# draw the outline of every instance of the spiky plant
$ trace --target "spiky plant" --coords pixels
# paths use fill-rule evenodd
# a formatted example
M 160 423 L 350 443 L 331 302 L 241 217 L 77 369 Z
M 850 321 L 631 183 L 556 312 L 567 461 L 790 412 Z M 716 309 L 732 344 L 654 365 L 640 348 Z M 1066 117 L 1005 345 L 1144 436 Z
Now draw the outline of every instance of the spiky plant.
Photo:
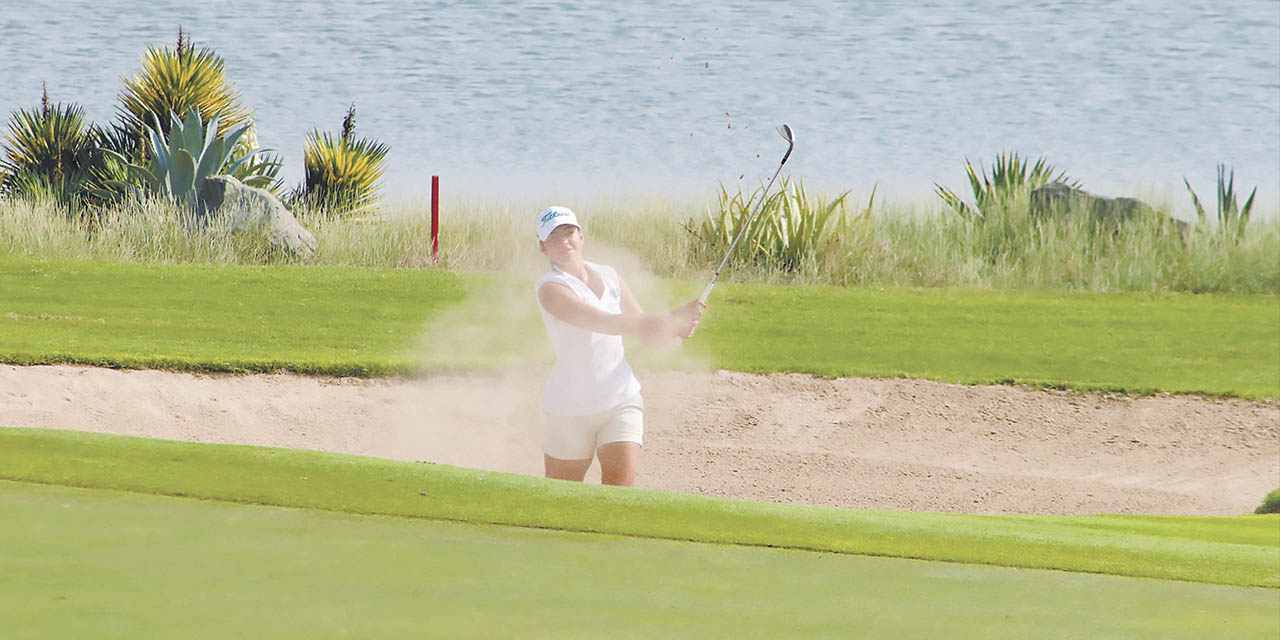
M 849 192 L 844 192 L 833 199 L 809 197 L 802 182 L 782 176 L 780 180 L 781 189 L 759 205 L 759 211 L 747 224 L 758 197 L 762 196 L 764 185 L 748 196 L 740 190 L 731 195 L 722 184 L 719 191 L 719 208 L 715 211 L 708 211 L 708 216 L 696 230 L 691 222 L 685 226 L 698 237 L 700 246 L 712 256 L 722 256 L 741 230 L 743 234 L 731 260 L 740 264 L 751 264 L 784 273 L 792 273 L 813 267 L 830 240 L 838 222 L 844 218 L 844 209 Z M 870 204 L 857 218 L 869 216 Z
M 1225 165 L 1219 164 L 1217 168 L 1217 216 L 1219 232 L 1234 234 L 1237 238 L 1242 236 L 1249 220 L 1257 189 L 1256 185 L 1242 207 L 1238 205 L 1234 188 L 1234 168 L 1227 175 Z M 1184 175 L 1184 182 L 1190 194 L 1200 223 L 1204 224 L 1207 218 L 1206 210 Z
M 138 160 L 144 160 L 148 129 L 157 117 L 162 132 L 168 132 L 172 124 L 169 114 L 188 114 L 192 108 L 199 109 L 205 124 L 216 117 L 218 121 L 217 135 L 224 135 L 231 131 L 248 125 L 251 131 L 243 138 L 248 144 L 256 140 L 252 134 L 253 116 L 240 102 L 240 97 L 224 72 L 224 60 L 209 48 L 196 49 L 180 28 L 177 45 L 174 49 L 149 47 L 143 57 L 141 70 L 130 78 L 125 78 L 119 99 L 117 134 L 130 149 L 115 149 Z
M 305 181 L 298 197 L 333 215 L 349 215 L 373 205 L 376 201 L 380 181 L 383 174 L 383 164 L 390 148 L 375 140 L 355 137 L 355 107 L 352 103 L 343 122 L 342 133 L 338 136 L 313 130 L 304 141 L 304 159 Z
M 976 169 L 966 158 L 965 169 L 975 201 L 974 206 L 970 205 L 949 189 L 935 183 L 935 192 L 949 206 L 964 218 L 981 219 L 990 216 L 997 208 L 1050 182 L 1063 182 L 1074 188 L 1079 188 L 1079 183 L 1068 178 L 1064 172 L 1054 173 L 1055 169 L 1042 156 L 1028 171 L 1028 161 L 1019 157 L 1018 153 L 1001 151 L 998 155 L 989 178 L 985 168 Z
M 97 148 L 97 131 L 86 122 L 83 107 L 75 104 L 50 104 L 45 89 L 39 109 L 13 111 L 0 155 L 0 188 L 9 196 L 32 195 L 45 192 L 64 204 L 70 204 L 82 196 L 92 176 L 94 166 L 101 162 Z
M 135 184 L 155 194 L 187 204 L 192 201 L 196 187 L 204 178 L 215 175 L 231 175 L 250 187 L 269 187 L 274 179 L 281 163 L 276 159 L 259 155 L 262 151 L 252 150 L 237 157 L 232 153 L 248 130 L 250 125 L 243 125 L 222 136 L 217 134 L 220 122 L 216 116 L 205 125 L 198 108 L 192 108 L 183 119 L 170 113 L 171 126 L 166 135 L 161 132 L 159 117 L 154 118 L 154 128 L 149 128 L 148 165 L 144 166 L 127 163 L 127 158 L 112 151 L 105 153 L 125 165 L 132 179 L 127 183 L 114 185 L 123 190 Z

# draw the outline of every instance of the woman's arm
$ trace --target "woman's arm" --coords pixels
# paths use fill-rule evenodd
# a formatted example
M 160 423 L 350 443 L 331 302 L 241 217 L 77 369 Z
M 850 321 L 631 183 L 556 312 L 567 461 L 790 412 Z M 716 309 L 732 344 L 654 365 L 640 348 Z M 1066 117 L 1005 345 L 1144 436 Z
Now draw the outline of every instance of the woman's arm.
M 668 346 L 674 338 L 690 339 L 706 306 L 697 299 L 672 311 L 657 313 L 646 313 L 620 276 L 622 314 L 613 314 L 602 311 L 584 302 L 567 286 L 553 282 L 543 285 L 538 291 L 538 297 L 543 308 L 556 318 L 578 328 L 609 335 L 634 335 L 649 346 Z
M 628 310 L 625 299 L 629 291 L 624 296 L 623 314 L 613 314 L 602 311 L 584 302 L 565 285 L 552 282 L 544 285 L 538 290 L 538 298 L 543 307 L 553 316 L 573 326 L 598 333 L 613 335 L 636 335 L 641 337 L 661 333 L 665 322 L 664 314 L 648 314 L 643 312 L 632 296 L 631 302 L 635 306 Z
M 706 306 L 701 300 L 694 300 L 661 315 L 667 316 L 664 321 L 668 326 L 662 331 L 657 334 L 652 346 L 667 346 L 672 336 L 686 340 L 692 337 Z M 624 313 L 644 313 L 643 309 L 621 276 L 617 275 L 621 289 L 622 307 Z

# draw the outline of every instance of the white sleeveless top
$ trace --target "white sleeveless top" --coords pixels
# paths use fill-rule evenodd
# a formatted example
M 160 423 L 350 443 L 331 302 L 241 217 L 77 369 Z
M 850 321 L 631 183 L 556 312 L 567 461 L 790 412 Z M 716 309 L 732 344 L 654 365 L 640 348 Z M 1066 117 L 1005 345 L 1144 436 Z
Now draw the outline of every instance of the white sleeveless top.
M 573 326 L 555 317 L 543 308 L 540 299 L 538 305 L 556 356 L 541 398 L 542 406 L 548 413 L 561 416 L 583 416 L 596 414 L 614 408 L 638 393 L 640 386 L 624 356 L 622 337 L 598 333 Z M 549 282 L 566 286 L 588 305 L 610 314 L 621 314 L 621 290 L 617 273 L 612 267 L 586 262 L 585 266 L 598 274 L 604 282 L 604 294 L 598 298 L 587 284 L 554 265 L 535 283 L 535 299 L 540 288 Z

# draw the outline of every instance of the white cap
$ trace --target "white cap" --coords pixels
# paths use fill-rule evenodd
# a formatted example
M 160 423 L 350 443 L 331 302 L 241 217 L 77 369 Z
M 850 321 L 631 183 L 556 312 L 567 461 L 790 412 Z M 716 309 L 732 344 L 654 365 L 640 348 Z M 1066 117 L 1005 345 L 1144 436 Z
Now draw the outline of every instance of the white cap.
M 566 207 L 560 206 L 552 206 L 539 214 L 536 228 L 539 241 L 544 242 L 555 229 L 562 225 L 572 225 L 581 228 L 574 212 Z

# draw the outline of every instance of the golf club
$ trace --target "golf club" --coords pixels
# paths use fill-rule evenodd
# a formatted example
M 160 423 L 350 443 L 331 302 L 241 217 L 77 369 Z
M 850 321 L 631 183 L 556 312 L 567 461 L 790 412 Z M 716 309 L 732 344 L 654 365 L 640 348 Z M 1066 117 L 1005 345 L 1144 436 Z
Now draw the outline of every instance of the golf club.
M 790 143 L 788 148 L 772 178 L 767 185 L 759 201 L 742 226 L 715 272 L 710 282 L 705 289 L 699 299 L 704 306 L 721 272 L 727 263 L 734 249 L 767 198 L 768 193 L 794 148 L 795 136 L 790 126 L 784 123 L 777 128 L 779 134 Z

